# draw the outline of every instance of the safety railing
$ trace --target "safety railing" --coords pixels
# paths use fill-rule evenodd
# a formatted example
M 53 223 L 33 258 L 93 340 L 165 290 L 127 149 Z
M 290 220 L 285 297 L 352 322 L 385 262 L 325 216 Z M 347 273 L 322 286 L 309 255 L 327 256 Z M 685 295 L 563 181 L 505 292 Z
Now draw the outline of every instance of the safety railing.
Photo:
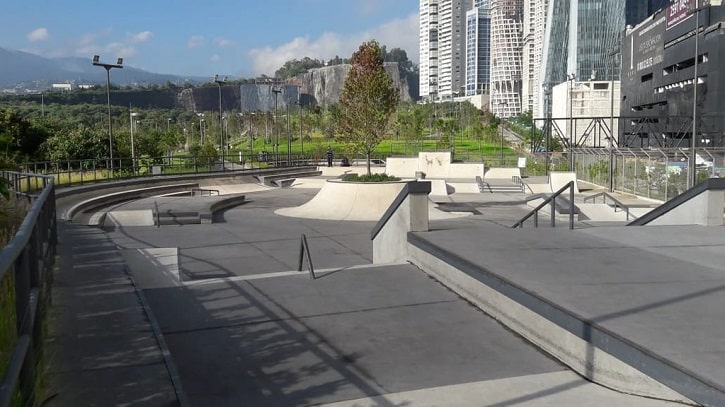
M 518 175 L 514 175 L 511 179 L 513 183 L 517 185 L 521 188 L 521 192 L 526 193 L 527 191 L 526 192 L 527 188 L 531 194 L 533 191 L 528 184 L 527 184 L 523 181 L 522 177 Z
M 40 373 L 36 368 L 42 357 L 43 346 L 42 329 L 45 312 L 50 303 L 52 271 L 55 258 L 57 239 L 57 231 L 55 197 L 55 186 L 52 178 L 14 172 L 3 172 L 2 176 L 11 181 L 13 192 L 18 196 L 26 195 L 32 204 L 17 232 L 0 253 L 0 282 L 9 280 L 10 284 L 0 284 L 3 288 L 13 291 L 1 293 L 6 299 L 14 297 L 14 304 L 7 304 L 14 311 L 14 315 L 1 315 L 0 320 L 5 322 L 15 320 L 15 326 L 3 327 L 15 342 L 8 351 L 9 357 L 0 384 L 0 407 L 6 407 L 12 404 L 27 405 L 38 405 L 36 387 Z M 30 195 L 23 192 L 30 183 L 44 186 L 38 195 Z
M 300 240 L 300 246 L 298 267 L 298 271 L 303 271 L 303 261 L 306 257 L 309 272 L 310 276 L 313 280 L 316 278 L 308 244 L 307 239 L 305 234 L 302 234 Z
M 585 203 L 590 200 L 594 203 L 596 203 L 596 198 L 602 197 L 602 201 L 605 205 L 608 198 L 614 205 L 613 208 L 615 212 L 620 208 L 626 211 L 626 221 L 630 221 L 630 207 L 623 203 L 613 196 L 606 192 L 601 192 L 596 194 L 585 197 L 583 200 Z
M 569 229 L 574 229 L 574 215 L 575 211 L 574 202 L 574 181 L 570 181 L 564 186 L 555 192 L 547 198 L 540 204 L 525 216 L 513 225 L 512 228 L 523 228 L 525 221 L 532 217 L 534 222 L 534 227 L 538 227 L 538 212 L 548 204 L 551 208 L 551 227 L 555 227 L 556 221 L 556 200 L 564 191 L 569 190 Z

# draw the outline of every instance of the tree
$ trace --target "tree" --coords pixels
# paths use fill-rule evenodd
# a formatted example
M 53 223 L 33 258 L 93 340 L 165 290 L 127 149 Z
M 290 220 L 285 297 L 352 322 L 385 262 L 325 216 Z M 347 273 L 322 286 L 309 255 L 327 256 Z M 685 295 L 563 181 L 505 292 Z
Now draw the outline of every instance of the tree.
M 370 164 L 371 154 L 384 137 L 390 121 L 390 117 L 394 111 L 399 101 L 399 91 L 392 86 L 393 82 L 384 69 L 381 49 L 377 41 L 373 40 L 362 44 L 352 57 L 351 62 L 352 66 L 347 76 L 339 102 L 338 128 L 342 136 L 342 140 L 354 146 L 355 150 L 365 155 L 367 163 L 367 174 L 371 175 Z

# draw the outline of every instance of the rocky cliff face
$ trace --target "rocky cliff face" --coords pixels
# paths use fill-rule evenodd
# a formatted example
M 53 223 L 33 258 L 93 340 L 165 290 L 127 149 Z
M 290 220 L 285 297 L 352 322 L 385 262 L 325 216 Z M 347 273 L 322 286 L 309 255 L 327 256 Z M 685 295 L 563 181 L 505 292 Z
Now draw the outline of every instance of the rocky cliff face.
M 287 104 L 294 106 L 298 101 L 305 105 L 315 104 L 323 107 L 338 102 L 351 65 L 336 65 L 311 70 L 290 80 L 279 88 L 281 92 L 276 94 L 276 105 L 278 109 L 286 109 Z M 222 87 L 223 110 L 244 112 L 257 111 L 273 111 L 275 107 L 275 95 L 270 84 L 246 84 L 239 86 L 226 86 Z M 177 105 L 188 111 L 215 111 L 219 109 L 218 92 L 218 87 L 201 87 L 203 88 L 184 89 L 177 94 Z M 385 63 L 385 70 L 392 79 L 395 87 L 400 90 L 401 101 L 418 100 L 418 80 L 416 75 L 404 72 L 399 67 L 397 63 Z
M 310 102 L 323 106 L 335 103 L 338 101 L 344 87 L 344 83 L 351 68 L 350 64 L 344 64 L 314 69 L 295 78 L 292 82 L 300 86 L 302 95 L 309 95 Z M 400 90 L 401 101 L 408 101 L 417 99 L 417 92 L 411 92 L 411 87 L 408 81 L 409 79 L 405 74 L 401 72 L 397 63 L 385 63 L 385 69 L 387 73 L 393 81 L 393 86 Z M 308 103 L 303 98 L 304 104 Z M 414 84 L 417 89 L 417 82 Z

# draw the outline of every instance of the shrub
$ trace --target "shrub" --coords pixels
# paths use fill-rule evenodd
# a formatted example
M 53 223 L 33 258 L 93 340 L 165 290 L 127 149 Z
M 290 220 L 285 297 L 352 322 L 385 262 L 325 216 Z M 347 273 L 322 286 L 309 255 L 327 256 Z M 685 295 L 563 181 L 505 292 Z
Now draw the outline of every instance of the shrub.
M 366 174 L 362 175 L 354 174 L 350 174 L 343 177 L 343 181 L 356 182 L 382 182 L 399 181 L 400 178 L 382 173 L 377 173 L 368 175 Z

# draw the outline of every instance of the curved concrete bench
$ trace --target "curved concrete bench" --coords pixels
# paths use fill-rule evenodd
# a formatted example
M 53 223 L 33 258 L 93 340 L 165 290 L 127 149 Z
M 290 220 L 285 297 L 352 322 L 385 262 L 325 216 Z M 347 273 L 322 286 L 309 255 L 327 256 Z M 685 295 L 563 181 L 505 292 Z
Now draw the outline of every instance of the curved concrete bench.
M 77 214 L 119 202 L 148 197 L 160 194 L 177 192 L 199 187 L 198 183 L 179 183 L 181 184 L 164 185 L 128 190 L 106 194 L 84 200 L 75 204 L 62 214 L 61 219 L 71 221 Z

